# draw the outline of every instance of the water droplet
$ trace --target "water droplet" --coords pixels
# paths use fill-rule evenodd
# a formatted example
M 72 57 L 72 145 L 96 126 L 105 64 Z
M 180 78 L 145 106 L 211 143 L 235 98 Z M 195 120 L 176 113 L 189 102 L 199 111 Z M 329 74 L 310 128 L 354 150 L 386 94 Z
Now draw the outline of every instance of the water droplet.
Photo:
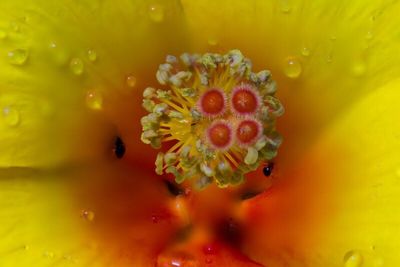
M 288 58 L 285 63 L 284 69 L 284 73 L 285 73 L 287 77 L 294 79 L 299 77 L 302 71 L 302 67 L 300 62 L 297 59 L 293 58 Z
M 15 49 L 17 50 L 10 51 L 8 54 L 9 63 L 13 65 L 17 65 L 20 66 L 25 64 L 29 56 L 29 54 L 27 50 L 25 49 Z
M 164 7 L 160 5 L 156 4 L 149 6 L 149 11 L 148 11 L 150 19 L 154 22 L 158 23 L 163 21 L 164 19 Z
M 397 168 L 396 174 L 400 179 L 400 167 L 398 170 Z
M 301 54 L 306 57 L 308 57 L 309 56 L 311 52 L 309 48 L 305 47 L 304 46 L 301 50 Z
M 95 213 L 93 211 L 87 210 L 82 210 L 81 213 L 81 217 L 86 220 L 89 221 L 93 221 L 95 217 Z
M 332 63 L 333 59 L 333 57 L 332 52 L 329 52 L 326 58 L 326 62 L 329 64 Z
M 281 12 L 286 13 L 290 13 L 292 8 L 290 2 L 290 0 L 280 0 L 279 3 L 280 8 Z
M 103 98 L 100 92 L 93 90 L 91 90 L 87 92 L 86 97 L 86 103 L 89 108 L 94 110 L 98 110 L 102 109 L 103 103 Z
M 131 88 L 135 87 L 136 85 L 137 80 L 135 76 L 131 75 L 129 75 L 126 79 L 126 85 Z
M 214 46 L 218 45 L 218 39 L 214 37 L 210 37 L 208 40 L 208 44 L 211 46 Z
M 361 254 L 359 252 L 355 251 L 350 251 L 346 253 L 344 257 L 344 267 L 361 267 L 363 263 L 363 258 Z
M 211 255 L 215 254 L 215 248 L 213 244 L 207 244 L 209 245 L 205 245 L 203 248 L 203 253 L 207 255 Z
M 7 36 L 8 35 L 6 31 L 2 29 L 0 29 L 0 40 L 5 39 Z
M 17 126 L 20 122 L 20 115 L 18 110 L 14 108 L 10 107 L 5 107 L 3 110 L 3 117 L 6 124 L 10 126 Z
M 46 258 L 54 258 L 55 254 L 54 256 L 54 252 L 46 251 L 43 253 L 43 256 Z
M 174 252 L 166 255 L 162 255 L 158 258 L 156 266 L 159 267 L 181 267 L 200 266 L 199 262 L 198 261 L 194 259 L 194 257 L 190 255 L 185 252 Z
M 155 215 L 152 215 L 151 218 L 152 222 L 156 224 L 157 223 L 158 223 L 160 219 L 159 216 Z
M 29 250 L 30 248 L 30 246 L 28 245 L 24 245 L 23 248 L 25 251 Z
M 352 64 L 351 70 L 353 74 L 357 77 L 359 77 L 365 74 L 366 70 L 367 70 L 367 66 L 364 60 L 362 59 L 356 59 Z
M 94 50 L 91 49 L 87 51 L 87 55 L 88 59 L 92 62 L 95 62 L 97 59 L 97 52 Z
M 70 261 L 72 261 L 72 256 L 70 255 L 64 255 L 63 258 L 63 260 Z
M 70 63 L 70 68 L 72 72 L 76 75 L 81 75 L 83 73 L 84 69 L 84 65 L 83 61 L 79 58 L 73 58 Z
M 365 37 L 368 41 L 369 40 L 373 39 L 374 36 L 372 32 L 370 31 L 368 31 Z

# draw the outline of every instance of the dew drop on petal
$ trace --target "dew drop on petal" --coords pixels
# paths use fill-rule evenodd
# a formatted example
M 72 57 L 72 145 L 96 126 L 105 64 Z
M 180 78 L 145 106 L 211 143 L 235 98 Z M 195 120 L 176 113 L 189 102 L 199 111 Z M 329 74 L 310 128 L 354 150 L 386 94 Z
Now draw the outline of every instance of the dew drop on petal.
M 207 244 L 209 245 L 205 245 L 203 248 L 203 253 L 207 255 L 211 255 L 215 254 L 215 249 L 213 245 L 211 244 Z
M 160 219 L 159 216 L 158 216 L 154 214 L 152 216 L 151 214 L 151 219 L 152 223 L 157 224 L 158 223 Z
M 168 261 L 163 261 L 161 264 L 161 262 L 156 265 L 159 267 L 179 267 L 184 266 L 181 264 L 183 264 L 181 260 L 179 259 L 172 259 Z
M 281 11 L 281 12 L 286 13 L 290 13 L 292 8 L 290 2 L 290 0 L 280 0 L 279 3 L 279 7 Z
M 93 211 L 87 210 L 82 210 L 81 213 L 81 218 L 83 218 L 85 220 L 89 221 L 93 221 L 95 216 L 95 213 Z
M 306 57 L 308 57 L 311 53 L 310 49 L 306 47 L 303 47 L 301 50 L 301 54 Z
M 72 261 L 73 259 L 71 255 L 65 255 L 61 258 L 64 260 L 68 261 Z
M 150 6 L 148 11 L 149 17 L 153 22 L 159 23 L 163 21 L 164 19 L 164 7 L 160 5 L 156 4 Z
M 368 41 L 369 40 L 373 39 L 374 36 L 372 32 L 370 31 L 368 31 L 365 37 Z
M 131 88 L 134 88 L 136 85 L 136 81 L 137 83 L 136 77 L 132 75 L 129 75 L 126 79 L 126 85 Z
M 81 75 L 83 73 L 84 69 L 84 65 L 83 61 L 79 58 L 73 58 L 70 62 L 70 68 L 73 74 L 77 75 Z
M 197 260 L 195 260 L 193 256 L 188 254 L 184 252 L 171 252 L 173 253 L 169 253 L 162 255 L 160 255 L 157 260 L 156 266 L 159 267 L 188 267 L 201 266 Z
M 54 258 L 55 254 L 54 256 L 54 252 L 49 251 L 45 251 L 43 254 L 44 257 L 47 258 L 51 259 Z
M 354 75 L 354 76 L 359 77 L 365 74 L 367 67 L 365 61 L 362 59 L 357 59 L 352 63 L 351 70 Z
M 18 110 L 14 108 L 10 107 L 5 107 L 3 110 L 3 117 L 6 124 L 13 127 L 13 126 L 17 126 L 20 122 L 20 114 Z
M 363 258 L 361 254 L 359 252 L 355 251 L 352 250 L 352 251 L 347 252 L 344 257 L 344 267 L 361 267 L 363 263 Z
M 86 103 L 89 108 L 93 110 L 101 110 L 103 105 L 103 98 L 101 93 L 95 90 L 89 90 L 86 94 Z
M 8 54 L 8 60 L 10 64 L 20 66 L 25 64 L 29 56 L 29 52 L 25 49 L 15 49 L 17 50 L 10 51 Z
M 326 58 L 326 62 L 329 64 L 332 63 L 333 59 L 333 57 L 332 52 L 329 52 Z
M 284 72 L 286 76 L 293 79 L 297 78 L 301 75 L 302 69 L 301 63 L 295 58 L 288 58 L 285 63 L 284 70 Z
M 217 38 L 213 37 L 210 37 L 208 40 L 208 45 L 213 46 L 214 46 L 218 45 L 218 41 Z
M 87 56 L 89 60 L 89 61 L 94 62 L 97 60 L 97 52 L 94 50 L 91 49 L 87 51 Z

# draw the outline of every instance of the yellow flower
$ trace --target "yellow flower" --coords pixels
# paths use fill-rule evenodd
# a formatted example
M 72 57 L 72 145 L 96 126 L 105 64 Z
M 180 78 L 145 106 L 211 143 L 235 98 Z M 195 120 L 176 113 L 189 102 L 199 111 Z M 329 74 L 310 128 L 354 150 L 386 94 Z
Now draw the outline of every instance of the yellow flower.
M 400 238 L 398 207 L 400 203 L 400 140 L 399 115 L 400 79 L 399 54 L 400 38 L 398 13 L 400 9 L 398 1 L 305 1 L 286 0 L 262 1 L 126 0 L 38 1 L 2 0 L 0 7 L 0 266 L 204 266 L 399 266 L 400 260 L 397 251 Z M 278 85 L 277 96 L 285 107 L 285 114 L 277 122 L 277 128 L 284 140 L 275 160 L 271 178 L 263 177 L 261 169 L 248 174 L 246 183 L 240 187 L 224 189 L 211 186 L 202 191 L 185 192 L 169 183 L 167 189 L 162 179 L 153 172 L 156 153 L 141 142 L 142 92 L 148 86 L 158 86 L 155 74 L 166 55 L 215 52 L 223 54 L 232 49 L 239 49 L 252 61 L 254 70 L 269 69 Z

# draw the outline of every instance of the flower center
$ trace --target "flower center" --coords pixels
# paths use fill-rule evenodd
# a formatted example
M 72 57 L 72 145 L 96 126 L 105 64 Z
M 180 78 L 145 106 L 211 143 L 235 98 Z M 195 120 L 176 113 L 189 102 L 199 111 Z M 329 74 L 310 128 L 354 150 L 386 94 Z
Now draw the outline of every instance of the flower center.
M 271 78 L 270 72 L 266 70 L 255 73 L 251 71 L 251 61 L 243 56 L 239 50 L 233 50 L 224 55 L 207 53 L 203 55 L 182 54 L 179 61 L 175 56 L 167 56 L 166 63 L 161 64 L 156 74 L 157 79 L 160 84 L 167 87 L 163 89 L 146 88 L 143 93 L 143 107 L 150 113 L 141 119 L 143 131 L 141 138 L 143 142 L 163 151 L 158 153 L 156 161 L 156 173 L 160 175 L 165 173 L 174 175 L 177 183 L 188 182 L 200 190 L 213 181 L 219 186 L 224 187 L 244 182 L 244 174 L 256 169 L 264 161 L 271 160 L 282 141 L 274 126 L 276 118 L 283 114 L 283 108 L 278 99 L 274 97 L 276 87 Z M 161 145 L 165 142 L 169 142 L 168 148 Z

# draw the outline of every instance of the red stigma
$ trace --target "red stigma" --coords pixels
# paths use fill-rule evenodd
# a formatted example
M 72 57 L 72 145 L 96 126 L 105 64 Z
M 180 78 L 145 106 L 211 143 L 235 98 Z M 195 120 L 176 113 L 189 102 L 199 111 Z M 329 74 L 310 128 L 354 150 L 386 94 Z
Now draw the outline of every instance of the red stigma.
M 223 113 L 225 108 L 225 96 L 223 92 L 221 90 L 217 89 L 211 89 L 207 91 L 200 97 L 199 105 L 198 105 L 201 112 L 208 116 L 215 116 L 219 115 Z
M 215 148 L 220 149 L 224 149 L 228 147 L 231 143 L 232 137 L 232 130 L 229 124 L 225 122 L 220 121 L 212 124 L 207 131 L 208 139 L 211 144 Z
M 257 111 L 258 108 L 260 104 L 259 96 L 257 94 L 252 88 L 252 87 L 246 85 L 242 85 L 240 86 L 235 88 L 232 93 L 231 100 L 231 106 L 233 110 L 232 111 L 239 114 L 244 115 L 252 114 Z
M 261 127 L 258 121 L 247 119 L 249 120 L 244 120 L 240 122 L 236 130 L 236 137 L 238 141 L 242 144 L 247 145 L 253 143 L 257 138 L 260 134 L 261 130 Z

